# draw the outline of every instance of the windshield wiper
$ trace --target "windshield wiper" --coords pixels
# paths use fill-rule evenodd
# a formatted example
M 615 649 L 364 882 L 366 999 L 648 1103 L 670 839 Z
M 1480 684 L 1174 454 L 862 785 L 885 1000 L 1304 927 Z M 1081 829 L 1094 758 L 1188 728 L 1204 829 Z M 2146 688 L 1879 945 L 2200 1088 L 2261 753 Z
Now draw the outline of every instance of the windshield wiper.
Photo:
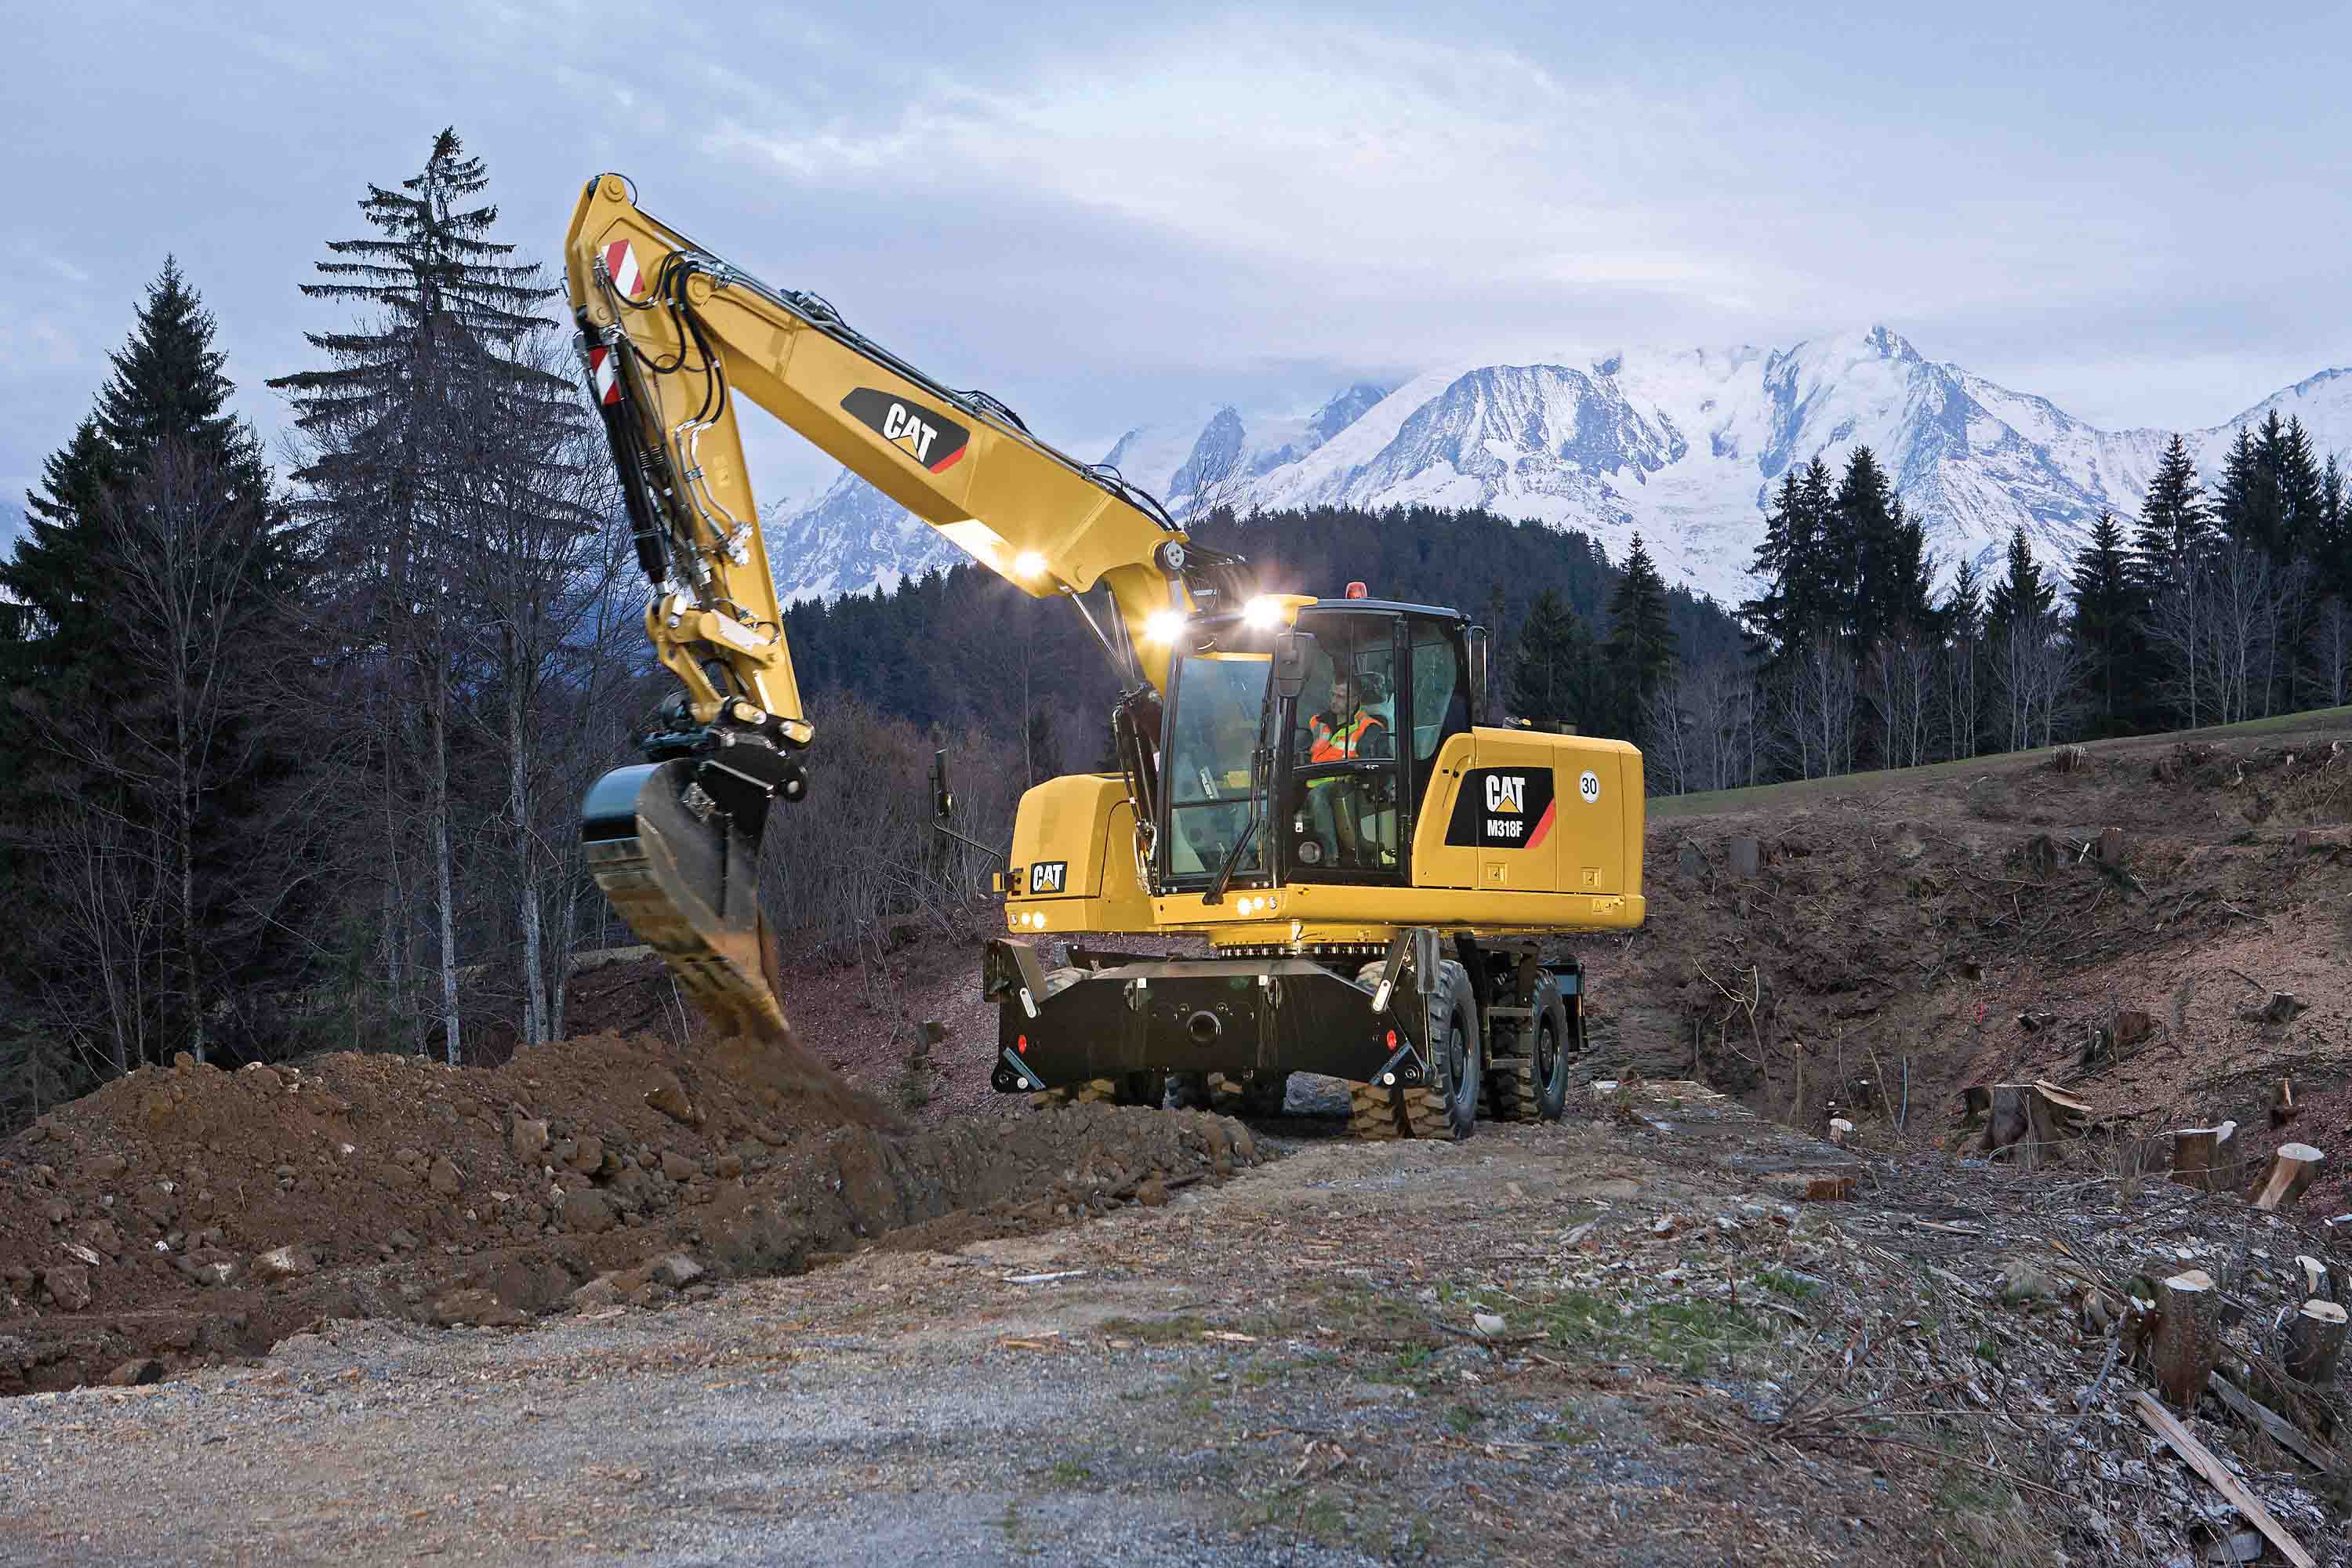
M 1220 905 L 1244 854 L 1257 835 L 1261 820 L 1262 791 L 1272 771 L 1273 756 L 1267 742 L 1268 726 L 1274 705 L 1274 690 L 1270 682 L 1262 697 L 1260 717 L 1252 758 L 1249 815 L 1221 869 L 1216 881 L 1202 901 L 1209 906 Z

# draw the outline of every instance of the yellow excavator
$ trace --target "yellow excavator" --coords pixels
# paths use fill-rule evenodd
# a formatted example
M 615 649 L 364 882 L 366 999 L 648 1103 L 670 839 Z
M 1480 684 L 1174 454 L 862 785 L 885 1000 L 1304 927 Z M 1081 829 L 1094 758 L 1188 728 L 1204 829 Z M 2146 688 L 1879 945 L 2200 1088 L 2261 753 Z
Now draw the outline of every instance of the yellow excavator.
M 1641 924 L 1643 778 L 1639 751 L 1617 741 L 1485 723 L 1486 636 L 1456 610 L 1374 598 L 1360 582 L 1335 599 L 1260 592 L 1245 560 L 1196 544 L 1154 499 L 1116 473 L 1058 452 L 986 393 L 952 390 L 856 331 L 819 295 L 768 287 L 646 212 L 626 178 L 607 173 L 582 192 L 564 251 L 586 381 L 609 436 L 639 563 L 652 586 L 645 626 L 679 686 L 639 763 L 605 775 L 586 796 L 583 833 L 593 872 L 616 909 L 722 1029 L 783 1032 L 775 939 L 761 908 L 756 868 L 767 811 L 805 795 L 815 729 L 802 707 L 737 422 L 737 397 L 757 404 L 1025 593 L 1066 598 L 1092 629 L 1122 684 L 1110 725 L 1118 771 L 1053 778 L 1023 795 L 1000 887 L 1007 933 L 988 942 L 981 982 L 999 1017 L 992 1084 L 1004 1093 L 1159 1104 L 1171 1088 L 1277 1110 L 1290 1072 L 1323 1073 L 1352 1085 L 1350 1129 L 1361 1137 L 1466 1136 L 1480 1112 L 1528 1121 L 1558 1117 L 1583 1038 L 1583 969 L 1559 940 Z M 1095 934 L 1205 938 L 1189 957 L 1089 948 Z M 933 781 L 942 826 L 954 806 L 942 768 Z

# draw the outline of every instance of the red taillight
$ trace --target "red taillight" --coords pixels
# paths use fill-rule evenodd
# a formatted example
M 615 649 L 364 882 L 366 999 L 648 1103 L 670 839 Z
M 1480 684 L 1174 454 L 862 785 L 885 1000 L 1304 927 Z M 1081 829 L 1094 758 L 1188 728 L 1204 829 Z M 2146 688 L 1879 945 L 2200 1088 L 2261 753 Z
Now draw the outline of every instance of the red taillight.
M 1028 1044 L 1025 1034 L 1016 1037 L 1016 1054 L 1025 1055 Z
M 1344 595 L 1349 599 L 1369 599 L 1368 584 L 1364 582 L 1357 579 L 1347 584 Z
M 1388 1047 L 1392 1050 L 1397 1047 L 1398 1039 L 1396 1032 L 1391 1029 L 1386 1033 L 1385 1041 Z

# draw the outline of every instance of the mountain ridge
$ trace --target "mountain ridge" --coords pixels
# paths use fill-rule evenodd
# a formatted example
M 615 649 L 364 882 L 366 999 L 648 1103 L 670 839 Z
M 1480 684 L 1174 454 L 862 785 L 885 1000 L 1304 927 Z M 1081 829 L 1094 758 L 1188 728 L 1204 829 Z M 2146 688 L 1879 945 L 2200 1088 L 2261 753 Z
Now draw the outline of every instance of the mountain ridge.
M 1187 416 L 1126 430 L 1105 459 L 1181 517 L 1219 506 L 1264 511 L 1325 505 L 1475 507 L 1589 532 L 1617 560 L 1639 531 L 1668 579 L 1731 604 L 1749 592 L 1748 566 L 1780 476 L 1819 457 L 1838 467 L 1856 445 L 1871 446 L 1919 520 L 1946 575 L 1963 557 L 1990 567 L 2021 525 L 2042 558 L 2063 567 L 2102 510 L 2135 516 L 2171 431 L 2154 426 L 2106 431 L 2071 416 L 2051 400 L 1929 357 L 1885 323 L 1777 347 L 1752 344 L 1542 355 L 1441 365 L 1392 385 L 1356 381 L 1311 409 L 1235 396 Z M 812 503 L 769 515 L 770 555 L 788 601 L 890 588 L 908 576 L 961 560 L 961 552 L 846 472 Z M 2238 428 L 2277 411 L 2302 418 L 2318 451 L 2352 457 L 2352 369 L 2331 366 L 2286 386 L 2218 426 L 2181 431 L 2210 485 Z

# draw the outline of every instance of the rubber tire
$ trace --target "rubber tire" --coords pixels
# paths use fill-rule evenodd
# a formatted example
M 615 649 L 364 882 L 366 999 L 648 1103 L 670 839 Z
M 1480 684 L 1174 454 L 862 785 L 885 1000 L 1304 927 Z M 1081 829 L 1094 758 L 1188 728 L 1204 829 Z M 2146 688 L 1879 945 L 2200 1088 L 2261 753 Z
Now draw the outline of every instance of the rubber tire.
M 1437 984 L 1429 998 L 1432 1036 L 1426 1086 L 1400 1091 L 1405 1123 L 1413 1136 L 1461 1141 L 1474 1132 L 1479 1103 L 1483 1045 L 1470 978 L 1461 963 L 1448 960 L 1441 965 Z M 1458 1067 L 1452 1061 L 1451 1043 L 1460 1040 L 1462 1059 Z
M 1547 970 L 1539 981 L 1532 1005 L 1536 1014 L 1529 1054 L 1536 1114 L 1528 1120 L 1547 1121 L 1559 1121 L 1563 1113 L 1570 1077 L 1582 1054 L 1580 1039 L 1575 1035 L 1557 976 Z M 1548 1053 L 1549 1071 L 1544 1071 Z
M 1207 1087 L 1210 1098 L 1209 1108 L 1220 1114 L 1262 1120 L 1281 1116 L 1286 1099 L 1289 1072 L 1265 1073 L 1252 1079 L 1242 1079 L 1213 1072 L 1207 1075 Z
M 1077 1103 L 1105 1103 L 1160 1108 L 1166 1096 L 1166 1074 L 1139 1070 L 1113 1079 L 1095 1079 L 1032 1094 L 1032 1104 L 1041 1109 Z M 1062 966 L 1045 972 L 1043 1003 L 1087 978 L 1089 972 L 1077 966 Z

